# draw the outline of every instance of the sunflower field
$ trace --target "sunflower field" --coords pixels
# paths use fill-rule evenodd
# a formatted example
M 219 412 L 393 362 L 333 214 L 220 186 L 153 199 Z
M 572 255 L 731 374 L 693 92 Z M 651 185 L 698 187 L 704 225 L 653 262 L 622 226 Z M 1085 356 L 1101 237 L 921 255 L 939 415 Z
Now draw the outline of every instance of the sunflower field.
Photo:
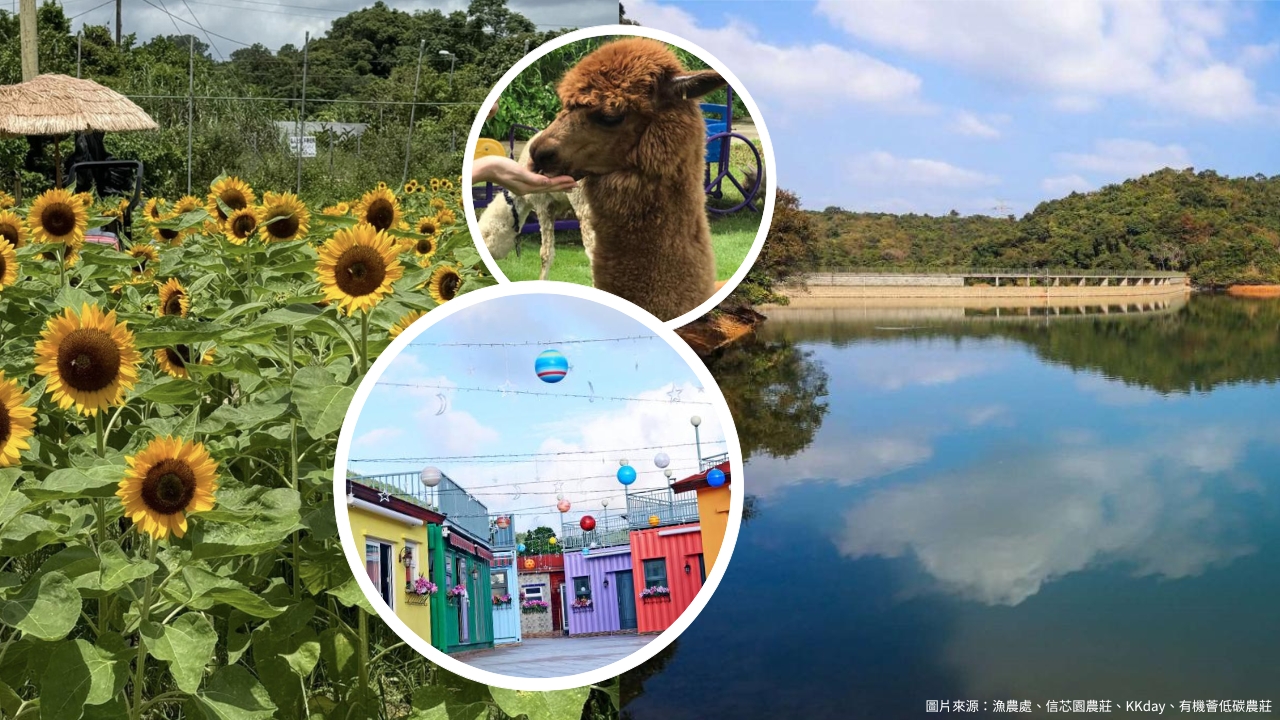
M 342 555 L 333 509 L 332 476 L 338 429 L 367 365 L 407 324 L 460 293 L 489 284 L 461 218 L 458 183 L 439 179 L 394 191 L 380 186 L 348 202 L 312 209 L 289 193 L 258 192 L 235 177 L 219 177 L 204 197 L 150 198 L 136 217 L 127 249 L 85 240 L 92 227 L 119 227 L 124 205 L 116 199 L 51 189 L 21 208 L 0 193 L 0 716 L 7 718 L 199 718 L 241 720 L 264 718 L 603 718 L 617 715 L 617 684 L 552 693 L 513 692 L 471 683 L 434 667 L 399 639 L 373 614 Z

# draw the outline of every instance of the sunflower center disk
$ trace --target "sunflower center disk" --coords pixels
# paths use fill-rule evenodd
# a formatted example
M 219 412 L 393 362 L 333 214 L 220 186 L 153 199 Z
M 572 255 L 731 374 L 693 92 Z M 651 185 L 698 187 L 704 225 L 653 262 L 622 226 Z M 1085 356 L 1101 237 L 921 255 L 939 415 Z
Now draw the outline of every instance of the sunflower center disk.
M 247 199 L 240 192 L 232 190 L 224 192 L 220 197 L 221 201 L 234 211 L 242 209 L 247 206 Z
M 432 243 L 428 240 L 419 240 L 416 247 L 416 251 L 420 254 L 428 254 L 433 251 Z
M 8 409 L 0 402 L 0 447 L 3 447 L 7 442 L 11 434 L 11 422 Z
M 160 229 L 159 232 L 161 236 L 166 240 L 172 240 L 179 236 L 179 231 L 167 229 Z
M 346 295 L 358 297 L 370 294 L 379 288 L 386 276 L 386 262 L 378 252 L 366 246 L 355 246 L 344 252 L 335 265 L 335 282 Z
M 298 231 L 300 224 L 296 214 L 281 218 L 267 226 L 268 233 L 277 238 L 287 238 L 291 237 Z
M 163 460 L 152 467 L 147 473 L 142 483 L 141 498 L 149 509 L 162 514 L 172 514 L 185 510 L 194 496 L 197 483 L 194 471 L 185 461 L 171 458 Z
M 63 236 L 71 233 L 75 227 L 75 212 L 70 206 L 62 203 L 56 203 L 46 208 L 41 215 L 41 225 L 53 236 Z
M 68 334 L 59 347 L 57 361 L 59 374 L 64 383 L 76 390 L 84 392 L 98 391 L 118 380 L 121 363 L 120 351 L 113 339 L 104 331 L 93 329 L 78 329 Z
M 241 238 L 245 238 L 254 231 L 256 224 L 255 219 L 249 216 L 238 217 L 233 225 L 233 231 L 236 236 Z
M 184 345 L 179 345 L 174 348 L 166 350 L 167 357 L 170 363 L 179 368 L 185 368 L 186 364 L 190 362 L 191 356 L 190 349 Z
M 175 294 L 164 304 L 164 315 L 181 315 L 181 294 Z
M 366 213 L 366 218 L 369 223 L 379 230 L 385 230 L 389 229 L 393 222 L 395 213 L 392 205 L 389 201 L 382 199 L 378 199 L 371 203 Z
M 0 237 L 1 237 L 16 247 L 18 242 L 18 229 L 11 225 L 0 225 Z
M 7 268 L 6 261 L 4 257 L 0 256 L 0 278 L 3 278 L 6 272 Z
M 442 280 L 441 285 L 442 295 L 447 299 L 451 299 L 455 296 L 461 279 L 454 275 L 450 275 Z

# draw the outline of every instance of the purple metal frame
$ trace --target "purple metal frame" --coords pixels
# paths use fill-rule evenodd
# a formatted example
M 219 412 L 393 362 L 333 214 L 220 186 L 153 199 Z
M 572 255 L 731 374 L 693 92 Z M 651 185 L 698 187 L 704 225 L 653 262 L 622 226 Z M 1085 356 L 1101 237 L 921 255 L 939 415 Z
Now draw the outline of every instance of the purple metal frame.
M 760 191 L 763 177 L 761 156 L 754 143 L 744 136 L 733 131 L 733 89 L 726 85 L 726 101 L 724 113 L 724 131 L 707 136 L 708 158 L 715 154 L 715 159 L 708 159 L 705 167 L 704 186 L 708 196 L 718 199 L 723 197 L 723 184 L 727 179 L 741 194 L 744 201 L 729 208 L 707 207 L 708 211 L 718 214 L 729 214 L 746 208 L 758 212 L 758 208 L 755 202 Z M 748 191 L 729 171 L 731 144 L 734 139 L 740 140 L 751 150 L 756 166 L 755 182 Z M 473 188 L 474 205 L 478 210 L 487 207 L 494 199 L 498 191 L 491 181 L 482 188 Z M 532 126 L 521 124 L 513 124 L 509 132 L 509 158 L 515 159 L 515 139 L 517 130 L 526 130 L 535 134 L 541 130 Z M 557 231 L 580 230 L 578 220 L 556 220 L 553 228 Z M 519 234 L 540 233 L 540 225 L 537 221 L 523 224 Z M 713 163 L 717 166 L 717 173 L 713 178 L 710 170 Z M 712 151 L 712 144 L 718 144 L 718 151 Z

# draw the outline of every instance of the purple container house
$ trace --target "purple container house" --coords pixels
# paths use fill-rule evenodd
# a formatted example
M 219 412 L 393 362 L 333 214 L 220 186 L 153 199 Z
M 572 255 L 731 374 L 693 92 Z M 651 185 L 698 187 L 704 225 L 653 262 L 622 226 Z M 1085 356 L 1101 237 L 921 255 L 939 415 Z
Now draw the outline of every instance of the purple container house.
M 586 556 L 579 551 L 564 553 L 565 582 L 563 586 L 568 608 L 568 631 L 570 635 L 602 633 L 634 632 L 637 626 L 636 597 L 629 545 L 601 548 L 591 548 Z

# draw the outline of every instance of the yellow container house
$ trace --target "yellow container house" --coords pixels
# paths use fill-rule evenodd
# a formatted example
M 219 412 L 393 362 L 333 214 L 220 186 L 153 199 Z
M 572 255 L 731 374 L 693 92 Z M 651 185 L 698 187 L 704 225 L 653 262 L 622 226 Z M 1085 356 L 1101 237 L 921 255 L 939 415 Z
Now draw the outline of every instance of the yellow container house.
M 731 493 L 731 478 L 729 459 L 725 456 L 702 460 L 703 471 L 697 474 L 673 483 L 672 489 L 676 495 L 695 490 L 697 499 L 699 524 L 701 528 L 703 554 L 707 567 L 713 567 L 724 539 L 728 524 Z M 720 487 L 711 487 L 707 481 L 707 473 L 714 468 L 724 473 L 725 481 Z

